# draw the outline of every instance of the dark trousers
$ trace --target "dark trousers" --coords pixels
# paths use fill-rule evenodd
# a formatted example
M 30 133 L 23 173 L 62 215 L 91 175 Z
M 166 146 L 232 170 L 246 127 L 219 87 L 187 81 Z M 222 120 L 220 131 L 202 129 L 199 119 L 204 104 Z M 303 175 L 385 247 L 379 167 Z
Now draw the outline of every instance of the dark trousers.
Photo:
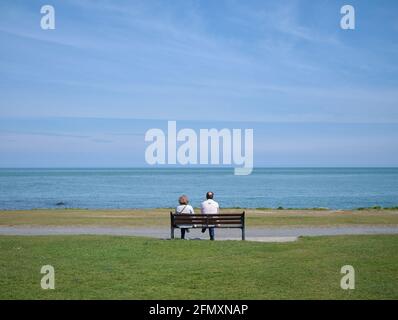
M 209 228 L 209 232 L 210 240 L 214 240 L 215 238 L 215 230 L 214 229 L 216 228 Z
M 213 229 L 216 229 L 212 227 L 207 229 L 209 229 L 209 232 L 210 240 L 215 240 L 215 230 Z M 206 228 L 203 228 L 202 230 L 203 234 L 206 230 Z
M 185 239 L 185 234 L 187 229 L 185 228 L 181 228 L 181 239 Z

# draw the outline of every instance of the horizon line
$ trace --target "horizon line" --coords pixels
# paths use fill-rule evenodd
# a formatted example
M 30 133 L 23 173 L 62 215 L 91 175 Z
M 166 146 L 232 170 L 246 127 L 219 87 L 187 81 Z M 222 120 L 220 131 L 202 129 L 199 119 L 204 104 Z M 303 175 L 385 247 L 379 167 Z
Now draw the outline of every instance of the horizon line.
M 146 169 L 150 170 L 157 169 L 217 169 L 229 169 L 233 170 L 236 167 L 228 166 L 221 166 L 217 167 L 213 166 L 173 166 L 166 165 L 162 166 L 153 167 L 149 166 L 108 166 L 50 166 L 24 167 L 0 167 L 0 170 L 11 170 L 30 169 L 28 170 L 41 169 L 43 170 L 48 169 Z M 259 169 L 398 169 L 398 165 L 396 166 L 254 166 L 252 170 Z

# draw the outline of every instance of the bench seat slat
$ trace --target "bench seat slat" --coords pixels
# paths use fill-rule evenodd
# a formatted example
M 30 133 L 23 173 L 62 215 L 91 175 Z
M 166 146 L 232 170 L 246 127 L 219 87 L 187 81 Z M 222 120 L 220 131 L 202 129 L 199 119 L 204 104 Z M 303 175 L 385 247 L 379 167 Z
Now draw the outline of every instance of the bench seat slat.
M 225 219 L 221 218 L 190 218 L 192 219 L 185 217 L 178 217 L 180 218 L 175 218 L 174 221 L 213 221 L 217 220 L 222 221 L 240 221 L 243 219 L 241 218 L 232 218 L 234 219 L 229 218 Z
M 208 225 L 178 225 L 173 227 L 179 229 L 183 228 L 194 229 L 209 228 L 213 227 L 216 228 L 235 228 L 240 229 L 243 227 L 240 225 L 224 225 L 220 224 L 214 225 L 215 224 L 212 224 Z
M 242 216 L 242 214 L 238 214 L 234 213 L 230 214 L 183 214 L 179 213 L 177 214 L 173 214 L 174 217 L 197 217 L 195 218 L 202 217 L 212 217 L 210 218 L 217 217 L 222 217 L 220 218 L 227 217 L 232 217 L 241 218 Z
M 233 222 L 229 221 L 202 221 L 198 222 L 192 221 L 185 221 L 181 222 L 175 222 L 174 225 L 184 225 L 197 224 L 201 224 L 205 225 L 209 224 L 217 224 L 234 225 L 242 225 L 242 222 L 240 221 Z

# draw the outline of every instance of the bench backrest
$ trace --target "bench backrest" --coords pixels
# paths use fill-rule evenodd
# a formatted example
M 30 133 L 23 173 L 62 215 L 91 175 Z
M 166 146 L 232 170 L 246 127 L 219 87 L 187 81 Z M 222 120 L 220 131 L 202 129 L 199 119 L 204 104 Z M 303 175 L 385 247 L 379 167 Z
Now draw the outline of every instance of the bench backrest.
M 212 214 L 176 214 L 171 212 L 171 222 L 174 227 L 181 225 L 191 225 L 206 226 L 210 225 L 218 227 L 231 227 L 243 228 L 244 224 L 245 212 L 241 213 L 234 213 Z

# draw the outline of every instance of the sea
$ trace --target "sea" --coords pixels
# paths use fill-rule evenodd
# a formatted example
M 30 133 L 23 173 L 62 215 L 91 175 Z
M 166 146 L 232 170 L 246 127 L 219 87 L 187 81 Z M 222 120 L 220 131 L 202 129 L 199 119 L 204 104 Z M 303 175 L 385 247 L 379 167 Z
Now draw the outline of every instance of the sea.
M 250 176 L 235 176 L 232 168 L 120 168 L 65 169 L 0 169 L 0 210 L 56 208 L 115 209 L 140 208 L 168 208 L 176 206 L 179 195 L 186 194 L 194 207 L 198 207 L 203 200 L 207 191 L 213 191 L 221 207 L 228 208 L 312 208 L 349 209 L 379 206 L 384 207 L 398 207 L 398 168 L 255 168 Z

